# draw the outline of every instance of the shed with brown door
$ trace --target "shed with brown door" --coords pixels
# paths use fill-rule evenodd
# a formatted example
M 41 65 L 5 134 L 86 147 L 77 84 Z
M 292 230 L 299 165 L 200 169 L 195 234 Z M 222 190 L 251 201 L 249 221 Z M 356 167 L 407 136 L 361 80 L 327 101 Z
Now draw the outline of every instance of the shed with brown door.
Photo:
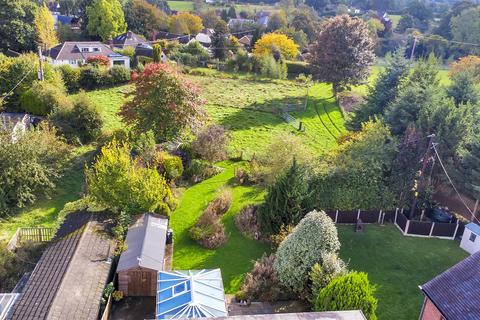
M 119 290 L 123 292 L 127 296 L 156 296 L 157 276 L 158 271 L 162 271 L 164 267 L 165 252 L 168 226 L 168 219 L 162 216 L 146 213 L 136 218 L 133 224 L 129 229 L 126 237 L 125 244 L 127 248 L 121 255 L 118 265 L 117 270 Z

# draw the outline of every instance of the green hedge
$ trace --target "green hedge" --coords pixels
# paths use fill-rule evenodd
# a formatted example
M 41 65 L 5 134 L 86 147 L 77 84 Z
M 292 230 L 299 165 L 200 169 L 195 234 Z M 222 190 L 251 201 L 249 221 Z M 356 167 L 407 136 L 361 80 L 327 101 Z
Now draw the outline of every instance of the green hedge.
M 288 75 L 298 75 L 302 73 L 306 75 L 311 74 L 311 71 L 308 64 L 304 62 L 294 61 L 288 61 L 286 62 Z

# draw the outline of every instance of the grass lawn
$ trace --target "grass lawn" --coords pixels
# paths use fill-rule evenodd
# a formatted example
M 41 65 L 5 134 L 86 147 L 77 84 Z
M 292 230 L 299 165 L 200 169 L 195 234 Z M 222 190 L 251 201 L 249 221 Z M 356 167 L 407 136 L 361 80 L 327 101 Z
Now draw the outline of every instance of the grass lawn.
M 194 9 L 194 2 L 192 1 L 167 1 L 168 4 L 171 10 L 180 11 L 193 11 Z
M 264 192 L 256 187 L 235 186 L 233 182 L 235 163 L 229 162 L 224 162 L 219 165 L 225 169 L 222 173 L 185 190 L 179 201 L 179 205 L 171 216 L 170 225 L 174 231 L 174 250 L 173 265 L 174 269 L 188 269 L 221 268 L 226 293 L 235 293 L 239 288 L 243 278 L 243 274 L 251 269 L 253 260 L 258 259 L 265 252 L 269 252 L 269 246 L 246 238 L 238 231 L 234 224 L 234 217 L 245 205 L 259 202 L 263 200 Z M 223 220 L 227 234 L 229 238 L 227 243 L 218 249 L 212 250 L 205 249 L 196 244 L 189 236 L 188 231 L 194 224 L 196 220 L 217 193 L 224 186 L 230 187 L 233 194 L 233 202 L 229 211 L 224 215 Z
M 57 184 L 57 186 L 50 198 L 45 198 L 40 200 L 33 205 L 21 210 L 11 217 L 5 220 L 0 220 L 0 240 L 9 240 L 19 227 L 53 227 L 56 225 L 58 213 L 61 211 L 66 203 L 80 199 L 84 180 L 83 169 L 85 161 L 90 157 L 93 150 L 92 146 L 84 146 L 76 149 L 73 153 L 71 163 L 67 168 L 64 175 Z
M 392 22 L 392 28 L 395 29 L 398 25 L 399 22 L 401 18 L 401 15 L 389 15 L 390 18 Z
M 341 243 L 341 258 L 348 262 L 350 269 L 368 272 L 370 281 L 378 286 L 377 296 L 379 300 L 377 315 L 379 319 L 417 319 L 423 302 L 423 296 L 417 287 L 447 269 L 467 256 L 466 252 L 459 248 L 459 243 L 455 241 L 414 237 L 404 237 L 395 226 L 390 224 L 386 226 L 366 225 L 363 233 L 355 233 L 352 226 L 337 226 Z

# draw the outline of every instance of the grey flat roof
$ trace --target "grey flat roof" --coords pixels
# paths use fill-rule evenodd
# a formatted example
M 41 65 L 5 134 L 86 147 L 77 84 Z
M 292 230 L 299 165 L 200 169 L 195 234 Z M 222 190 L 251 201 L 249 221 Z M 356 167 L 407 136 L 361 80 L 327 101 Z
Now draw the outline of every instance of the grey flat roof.
M 284 320 L 367 320 L 363 314 L 360 310 L 352 310 L 350 311 L 339 311 L 317 312 L 289 313 L 268 314 L 260 315 L 242 315 L 226 317 L 219 317 L 214 319 L 219 320 Z M 212 319 L 210 318 L 204 318 L 207 319 Z
M 480 251 L 465 259 L 444 272 L 423 285 L 419 287 L 433 303 L 446 319 L 465 320 L 480 319 L 480 304 L 478 300 L 480 293 Z
M 117 268 L 117 272 L 137 267 L 141 267 L 159 271 L 163 270 L 163 265 L 166 243 L 166 237 L 168 226 L 168 219 L 164 217 L 160 217 L 149 213 L 146 213 L 137 218 L 134 223 L 129 229 L 126 238 L 125 243 L 127 247 L 126 251 L 122 252 Z

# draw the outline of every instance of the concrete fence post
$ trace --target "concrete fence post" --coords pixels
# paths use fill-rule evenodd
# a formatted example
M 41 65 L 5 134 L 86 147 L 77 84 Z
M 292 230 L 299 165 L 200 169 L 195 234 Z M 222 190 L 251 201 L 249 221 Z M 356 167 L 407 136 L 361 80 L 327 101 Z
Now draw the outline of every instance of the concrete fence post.
M 404 233 L 405 235 L 408 234 L 409 227 L 410 223 L 410 220 L 407 219 L 407 221 Z
M 459 226 L 459 224 L 457 220 L 456 226 L 452 239 L 453 241 L 456 237 Z
M 335 223 L 337 223 L 338 219 L 338 212 L 340 211 L 336 210 L 335 217 Z
M 377 223 L 380 223 L 382 215 L 382 209 L 381 211 L 380 209 L 378 218 Z
M 396 219 L 397 221 L 397 216 L 399 208 L 396 208 L 394 220 L 394 224 L 397 224 L 397 222 Z
M 358 208 L 357 218 L 357 222 L 360 217 L 360 214 L 361 210 L 359 209 Z
M 429 233 L 429 237 L 433 236 L 432 235 L 435 224 L 435 222 L 432 222 L 431 228 Z
M 425 210 L 426 209 L 422 209 L 420 220 L 421 221 L 422 221 L 424 216 Z

